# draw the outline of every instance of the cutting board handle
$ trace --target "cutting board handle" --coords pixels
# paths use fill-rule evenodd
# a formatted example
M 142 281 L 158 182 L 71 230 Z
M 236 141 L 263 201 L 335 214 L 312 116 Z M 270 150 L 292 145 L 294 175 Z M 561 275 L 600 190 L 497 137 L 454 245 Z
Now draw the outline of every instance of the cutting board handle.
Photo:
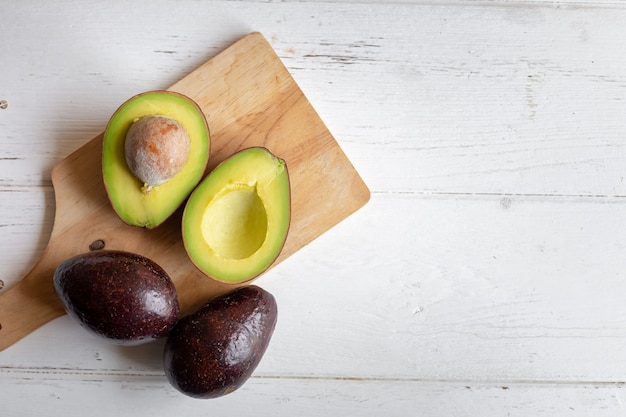
M 55 292 L 52 279 L 57 263 L 48 248 L 32 269 L 19 281 L 5 292 L 0 298 L 0 352 L 48 322 L 64 314 L 64 307 Z

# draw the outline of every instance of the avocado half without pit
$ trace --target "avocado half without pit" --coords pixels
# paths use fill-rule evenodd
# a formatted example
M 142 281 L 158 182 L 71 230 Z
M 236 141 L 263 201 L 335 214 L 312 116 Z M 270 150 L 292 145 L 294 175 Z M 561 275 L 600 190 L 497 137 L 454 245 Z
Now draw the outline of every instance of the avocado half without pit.
M 270 267 L 282 250 L 289 229 L 291 212 L 290 189 L 289 177 L 285 161 L 261 146 L 239 151 L 218 165 L 194 190 L 186 204 L 182 221 L 182 235 L 185 248 L 192 262 L 206 275 L 218 281 L 228 283 L 241 283 L 253 279 Z
M 104 134 L 102 164 L 104 182 L 108 197 L 116 213 L 127 224 L 151 229 L 158 226 L 176 211 L 203 177 L 208 160 L 210 148 L 210 136 L 206 118 L 199 106 L 190 98 L 178 93 L 167 91 L 150 91 L 132 97 L 118 108 L 109 121 Z

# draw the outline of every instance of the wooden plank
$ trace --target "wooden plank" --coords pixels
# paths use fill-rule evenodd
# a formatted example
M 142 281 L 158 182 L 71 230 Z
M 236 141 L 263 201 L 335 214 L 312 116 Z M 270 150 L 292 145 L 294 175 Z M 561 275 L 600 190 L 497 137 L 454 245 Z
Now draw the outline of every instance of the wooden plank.
M 479 415 L 504 415 L 514 417 L 564 415 L 586 417 L 591 414 L 600 417 L 621 415 L 623 411 L 624 384 L 533 384 L 466 381 L 462 382 L 395 380 L 360 380 L 352 379 L 252 377 L 242 388 L 229 396 L 213 401 L 187 398 L 176 392 L 160 374 L 133 375 L 102 372 L 84 372 L 20 369 L 0 369 L 0 390 L 13 400 L 0 406 L 4 416 L 40 415 L 54 410 L 54 415 L 72 415 L 76 409 L 88 409 L 93 417 L 117 415 L 131 412 L 142 415 L 181 414 L 192 417 L 213 414 L 257 415 L 259 410 L 271 410 L 274 415 L 292 415 L 316 417 L 349 415 L 403 417 L 416 415 L 473 417 Z
M 621 382 L 626 374 L 626 362 L 621 360 L 626 342 L 625 322 L 626 306 L 623 301 L 626 235 L 615 232 L 615 225 L 626 224 L 626 211 L 619 201 L 593 199 L 546 201 L 540 198 L 462 197 L 426 197 L 376 193 L 368 205 L 263 276 L 261 285 L 277 297 L 280 319 L 271 344 L 259 370 L 264 374 L 276 376 L 314 375 L 332 378 L 525 381 Z M 158 371 L 161 365 L 158 346 L 125 351 L 92 338 L 66 316 L 43 327 L 19 344 L 2 352 L 0 363 L 19 367 L 119 370 Z M 12 257 L 22 256 L 16 248 L 29 237 L 16 235 L 11 241 L 0 241 L 0 252 Z M 360 236 L 360 244 L 354 244 L 354 236 Z
M 270 29 L 269 40 L 372 188 L 405 192 L 513 193 L 559 195 L 626 195 L 626 183 L 621 180 L 621 167 L 624 163 L 622 133 L 626 128 L 622 105 L 626 97 L 626 83 L 620 73 L 626 62 L 626 52 L 619 45 L 626 10 L 613 2 L 596 2 L 591 7 L 525 7 L 495 3 L 480 6 L 394 5 L 372 5 L 361 9 L 348 4 L 327 4 L 321 9 L 314 3 L 252 4 L 238 4 L 237 15 Z M 226 45 L 225 36 L 216 29 L 189 33 L 185 42 L 164 33 L 152 41 L 136 33 L 137 47 L 148 51 L 145 65 L 159 69 L 138 80 L 136 75 L 147 71 L 130 58 L 125 66 L 97 60 L 98 69 L 82 63 L 79 81 L 87 89 L 67 97 L 48 87 L 52 80 L 29 75 L 28 63 L 37 61 L 43 52 L 27 49 L 27 57 L 0 84 L 8 99 L 18 91 L 29 101 L 11 103 L 0 120 L 9 135 L 2 148 L 11 159 L 0 165 L 0 178 L 20 184 L 38 184 L 49 179 L 50 167 L 102 129 L 111 111 L 132 91 L 172 82 L 205 54 L 209 37 L 209 53 Z M 76 22 L 96 28 L 104 56 L 115 55 L 124 34 L 111 34 L 99 19 Z M 310 36 L 317 24 L 334 28 L 317 43 Z M 40 48 L 59 50 L 58 38 L 51 38 Z M 32 116 L 43 120 L 46 128 L 31 124 Z M 94 5 L 93 15 L 106 14 L 103 6 Z M 40 168 L 26 170 L 25 157 Z M 283 16 L 284 25 L 273 26 L 276 15 Z M 156 11 L 140 21 L 158 20 Z M 194 12 L 202 13 L 200 6 L 189 3 Z M 292 31 L 293 25 L 303 25 L 302 31 Z M 25 141 L 34 144 L 26 149 L 22 145 Z M 161 50 L 178 51 L 164 55 Z M 101 80 L 108 77 L 110 86 Z

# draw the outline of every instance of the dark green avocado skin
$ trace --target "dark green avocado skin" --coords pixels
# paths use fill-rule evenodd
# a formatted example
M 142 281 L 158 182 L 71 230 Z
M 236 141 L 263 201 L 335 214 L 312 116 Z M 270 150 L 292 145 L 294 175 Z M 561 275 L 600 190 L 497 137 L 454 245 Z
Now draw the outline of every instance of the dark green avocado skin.
M 168 334 L 178 320 L 180 311 L 175 286 L 166 272 L 152 260 L 137 254 L 113 250 L 97 250 L 64 261 L 56 268 L 53 279 L 54 288 L 59 298 L 63 303 L 68 314 L 90 332 L 117 344 L 126 345 L 136 345 L 164 337 Z
M 164 351 L 164 368 L 169 381 L 178 390 L 184 394 L 196 398 L 217 398 L 234 391 L 245 383 L 258 365 L 268 346 L 277 321 L 277 307 L 275 299 L 270 293 L 257 286 L 251 285 L 242 287 L 210 301 L 193 314 L 181 318 L 167 338 Z

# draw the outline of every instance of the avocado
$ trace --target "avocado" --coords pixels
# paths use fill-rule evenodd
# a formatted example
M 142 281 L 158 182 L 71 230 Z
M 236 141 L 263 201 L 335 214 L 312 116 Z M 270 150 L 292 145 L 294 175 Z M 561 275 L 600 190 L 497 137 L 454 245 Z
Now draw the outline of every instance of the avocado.
M 172 386 L 184 394 L 196 398 L 215 398 L 231 393 L 243 385 L 250 377 L 260 362 L 268 346 L 277 322 L 277 307 L 275 299 L 272 294 L 257 286 L 252 285 L 239 288 L 208 302 L 194 313 L 181 319 L 167 337 L 165 344 L 163 357 L 165 373 Z
M 205 116 L 199 106 L 189 97 L 171 91 L 151 91 L 134 96 L 121 105 L 114 113 L 108 123 L 103 137 L 102 168 L 105 188 L 113 209 L 124 222 L 131 225 L 151 229 L 158 226 L 175 212 L 182 204 L 202 178 L 208 161 L 210 149 L 210 134 Z
M 286 163 L 264 147 L 253 147 L 239 151 L 218 165 L 197 187 L 188 199 L 183 213 L 182 226 L 183 243 L 191 261 L 206 275 L 218 281 L 228 283 L 241 283 L 254 278 L 270 267 L 281 251 L 288 233 L 291 211 L 289 178 Z
M 112 250 L 98 250 L 71 258 L 59 264 L 53 275 L 53 284 L 57 295 L 63 303 L 68 314 L 90 332 L 115 344 L 128 345 L 140 344 L 166 336 L 178 320 L 180 311 L 176 289 L 168 274 L 158 264 L 143 256 L 128 252 Z

